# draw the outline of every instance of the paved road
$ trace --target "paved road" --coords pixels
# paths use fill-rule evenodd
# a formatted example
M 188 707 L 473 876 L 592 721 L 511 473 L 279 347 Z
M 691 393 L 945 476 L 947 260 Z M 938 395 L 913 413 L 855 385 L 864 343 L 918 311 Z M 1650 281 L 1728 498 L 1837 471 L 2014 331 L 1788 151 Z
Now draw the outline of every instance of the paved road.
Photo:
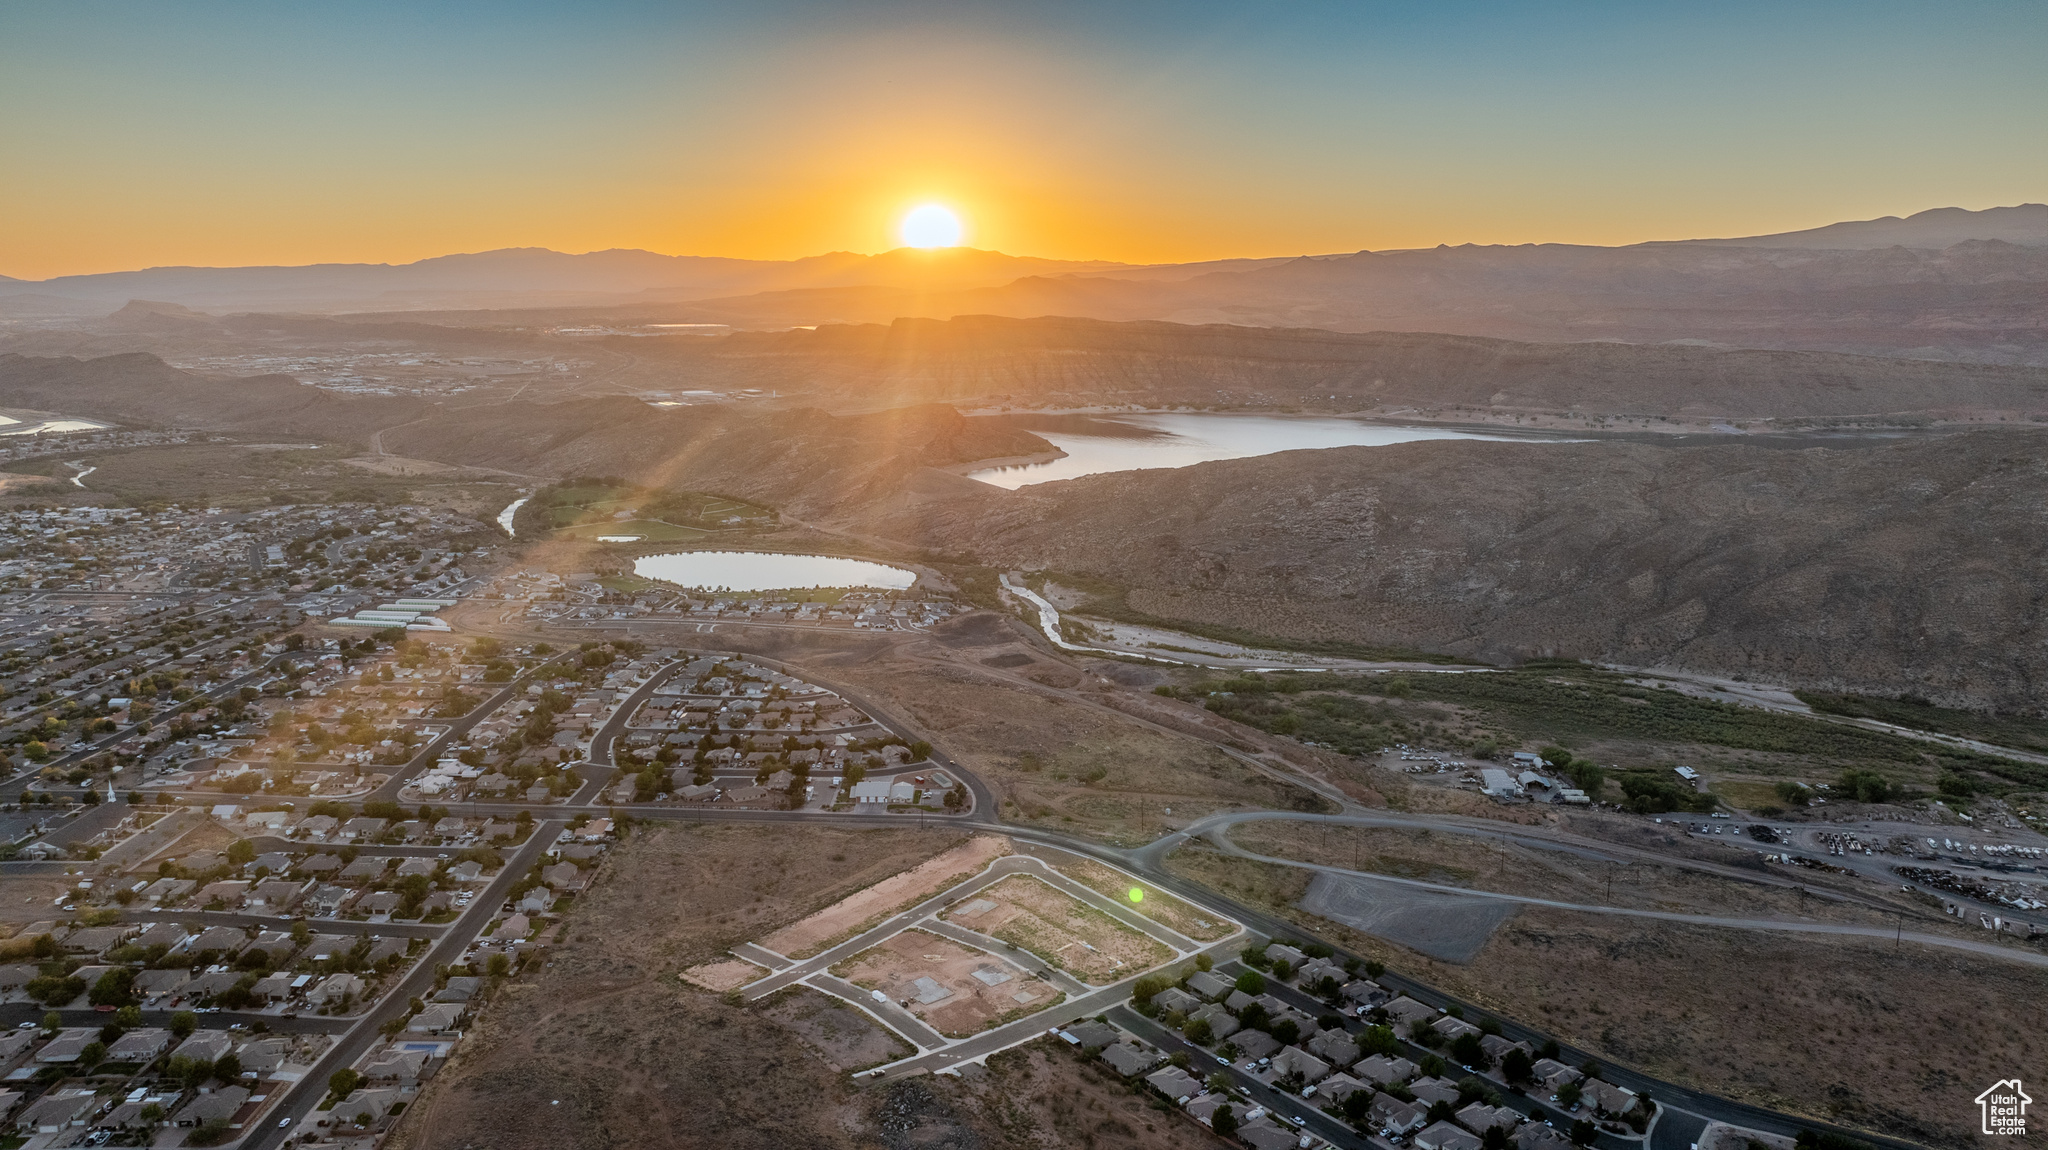
M 500 907 L 510 891 L 560 833 L 566 823 L 550 821 L 541 825 L 465 912 L 392 989 L 358 1021 L 280 1101 L 266 1112 L 263 1126 L 244 1139 L 240 1150 L 270 1150 L 301 1129 L 327 1092 L 326 1081 L 337 1070 L 355 1064 L 380 1037 L 377 1029 L 385 1022 L 403 1016 L 413 996 L 424 997 L 435 981 L 438 967 L 455 962 Z M 291 1118 L 289 1128 L 279 1128 L 278 1119 Z
M 1187 841 L 1188 835 L 1179 832 L 1133 852 L 1119 851 L 1069 839 L 1055 833 L 1000 824 L 994 795 L 974 776 L 936 753 L 937 764 L 955 772 L 975 798 L 974 812 L 931 817 L 928 824 L 936 828 L 984 830 L 1123 867 L 1161 889 L 1239 921 L 1264 935 L 1297 938 L 1310 937 L 1292 924 L 1254 910 L 1167 873 L 1162 864 L 1169 850 Z M 545 823 L 515 855 L 491 885 L 379 1007 L 334 1048 L 307 1080 L 288 1094 L 272 1117 L 292 1115 L 294 1131 L 323 1093 L 325 1078 L 332 1070 L 351 1063 L 370 1047 L 378 1022 L 403 1012 L 407 998 L 432 982 L 435 965 L 456 959 L 520 875 L 524 874 L 563 824 Z M 1709 1118 L 1776 1132 L 1829 1127 L 1664 1083 L 1615 1067 L 1602 1076 L 1619 1084 L 1649 1094 L 1673 1110 L 1652 1130 L 1651 1150 L 1686 1150 L 1681 1143 Z M 1076 996 L 1030 1018 L 881 1069 L 877 1076 L 889 1078 L 957 1065 L 1035 1038 L 1047 1028 L 1109 1011 L 1127 999 L 1128 985 L 1120 984 Z M 792 823 L 821 822 L 871 827 L 877 825 L 873 816 L 682 807 L 625 806 L 622 812 L 650 820 Z M 936 909 L 948 896 L 939 896 L 816 958 L 779 971 L 746 990 L 753 997 L 809 977 Z M 386 784 L 391 795 L 404 778 L 429 762 L 446 741 L 467 728 L 525 683 L 522 678 L 464 718 Z M 465 804 L 465 813 L 515 815 L 522 810 L 561 819 L 593 810 L 586 806 L 536 808 L 519 804 Z M 805 670 L 791 672 L 833 690 L 898 733 L 907 735 L 913 729 L 892 721 L 866 700 Z M 1379 981 L 1430 1005 L 1447 1005 L 1452 1002 L 1434 989 L 1390 973 Z M 251 1136 L 251 1150 L 266 1150 L 281 1140 L 275 1124 Z M 1542 1042 L 1545 1036 L 1502 1020 L 1507 1035 Z M 1888 933 L 1875 928 L 1830 928 L 1825 924 L 1795 924 L 1804 927 L 1824 927 L 1828 933 Z M 1865 1140 L 1902 1148 L 1911 1144 L 1851 1131 Z M 1753 921 L 1764 929 L 1783 929 L 1787 924 L 1763 920 L 1730 920 L 1728 926 Z M 1960 940 L 1915 935 L 1916 940 L 1952 947 Z M 2005 958 L 2024 953 L 1979 943 L 1988 952 Z M 775 661 L 743 652 L 741 657 L 775 667 Z M 1636 912 L 1699 922 L 1698 916 L 1669 916 L 1651 912 Z M 1236 944 L 1228 942 L 1209 948 L 1214 952 L 1225 952 Z M 411 853 L 425 848 L 389 848 L 395 853 Z M 1266 817 L 1315 817 L 1277 812 Z M 1576 909 L 1618 910 L 1556 903 Z M 1102 897 L 1089 891 L 1091 904 Z M 1444 888 L 1471 895 L 1463 888 Z M 1191 944 L 1182 939 L 1175 949 Z M 1602 852 L 1619 849 L 1601 845 Z
M 1237 846 L 1223 834 L 1209 836 L 1224 852 L 1246 859 L 1364 881 L 1458 895 L 1471 898 L 1595 914 L 1648 919 L 1747 930 L 1860 937 L 1953 949 L 2048 969 L 2048 954 L 1986 942 L 1887 927 L 1764 918 L 1730 917 L 1607 906 L 1509 894 L 1360 871 L 1259 854 Z
M 539 672 L 535 671 L 517 677 L 469 712 L 457 719 L 440 721 L 446 726 L 440 735 L 430 741 L 410 760 L 391 774 L 367 799 L 395 801 L 403 786 L 428 766 L 439 759 L 444 748 L 465 736 L 477 723 L 525 689 Z
M 436 939 L 447 933 L 452 924 L 428 924 L 392 921 L 381 922 L 311 917 L 272 916 L 237 912 L 146 909 L 127 908 L 119 912 L 121 921 L 135 923 L 173 922 L 231 926 L 288 932 L 297 923 L 303 923 L 315 933 L 385 937 Z
M 278 1014 L 221 1010 L 197 1014 L 201 1028 L 222 1029 L 238 1024 L 253 1030 L 277 1033 L 343 1033 L 355 1025 L 353 1018 L 304 1015 L 297 1018 L 285 1018 Z M 44 1006 L 29 1002 L 0 1004 L 0 1028 L 16 1027 L 25 1022 L 40 1023 L 49 1009 Z M 58 1009 L 65 1027 L 102 1027 L 111 1020 L 111 1014 L 89 1009 Z M 142 1012 L 143 1024 L 149 1026 L 168 1026 L 172 1015 L 184 1010 L 154 1010 L 144 1008 Z

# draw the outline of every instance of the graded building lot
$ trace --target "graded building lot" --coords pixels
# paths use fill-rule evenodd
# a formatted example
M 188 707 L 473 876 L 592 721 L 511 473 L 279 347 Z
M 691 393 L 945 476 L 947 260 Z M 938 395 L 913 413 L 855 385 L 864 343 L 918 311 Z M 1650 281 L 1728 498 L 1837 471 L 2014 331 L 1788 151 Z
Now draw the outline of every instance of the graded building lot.
M 722 992 L 734 990 L 766 975 L 768 970 L 737 958 L 686 968 L 680 972 L 680 977 L 685 981 L 711 991 Z
M 866 990 L 881 991 L 947 1037 L 964 1038 L 1055 1004 L 1065 996 L 1055 987 L 994 956 L 922 930 L 912 929 L 901 932 L 833 967 L 830 973 Z
M 811 957 L 848 938 L 986 868 L 990 862 L 1011 852 L 1010 840 L 999 836 L 976 835 L 959 845 L 858 892 L 759 941 L 759 945 L 778 954 L 800 959 Z
M 1236 923 L 1209 912 L 1200 911 L 1180 899 L 1093 860 L 1069 857 L 1058 863 L 1056 869 L 1067 877 L 1108 897 L 1127 903 L 1131 910 L 1165 926 L 1190 939 L 1207 942 L 1226 938 L 1239 927 Z M 1133 903 L 1129 897 L 1134 889 L 1143 896 Z
M 941 912 L 944 920 L 1030 951 L 1051 965 L 1093 985 L 1103 985 L 1172 960 L 1171 949 L 1031 875 L 1012 875 Z
M 1449 964 L 1300 909 L 1311 872 L 1190 846 L 1171 855 L 1168 868 L 1404 974 L 1493 1012 L 1532 1025 L 1594 1055 L 1677 1083 L 1782 1110 L 1940 1146 L 1972 1145 L 1977 1110 L 1970 1100 L 1984 1087 L 2039 1061 L 2047 1015 L 2035 969 L 1986 957 L 1860 938 L 1801 936 L 1532 908 L 1522 908 L 1465 964 Z

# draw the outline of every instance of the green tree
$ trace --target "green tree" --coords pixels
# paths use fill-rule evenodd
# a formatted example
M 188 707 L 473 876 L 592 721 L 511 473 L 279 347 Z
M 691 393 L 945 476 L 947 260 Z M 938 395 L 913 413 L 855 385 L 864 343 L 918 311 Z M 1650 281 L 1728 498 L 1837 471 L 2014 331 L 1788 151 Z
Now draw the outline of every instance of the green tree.
M 1479 1035 L 1469 1031 L 1459 1035 L 1450 1045 L 1451 1054 L 1459 1064 L 1469 1067 L 1484 1068 L 1492 1061 L 1483 1046 Z
M 1802 784 L 1791 780 L 1781 780 L 1775 784 L 1775 791 L 1780 800 L 1794 807 L 1805 807 L 1810 801 L 1812 792 Z
M 328 1081 L 330 1095 L 337 1100 L 344 1099 L 356 1089 L 362 1079 L 359 1073 L 352 1069 L 345 1068 L 332 1073 Z
M 1238 1121 L 1232 1107 L 1228 1104 L 1218 1105 L 1212 1115 L 1211 1122 L 1212 1130 L 1220 1136 L 1228 1138 L 1235 1135 L 1238 1128 Z
M 85 1046 L 78 1056 L 78 1063 L 89 1071 L 101 1064 L 105 1059 L 107 1051 L 106 1045 L 100 1041 L 95 1041 Z
M 1519 1048 L 1510 1048 L 1503 1057 L 1501 1064 L 1503 1076 L 1510 1084 L 1527 1082 L 1531 1080 L 1533 1073 L 1533 1064 L 1528 1054 Z
M 1382 1055 L 1391 1056 L 1398 1053 L 1401 1047 L 1397 1037 L 1391 1027 L 1383 1025 L 1375 1025 L 1367 1028 L 1359 1033 L 1359 1046 L 1365 1055 Z
M 167 1025 L 171 1033 L 181 1041 L 191 1035 L 197 1028 L 197 1021 L 196 1013 L 192 1011 L 179 1011 L 172 1014 Z
M 1588 1146 L 1592 1144 L 1598 1132 L 1594 1123 L 1588 1120 L 1582 1119 L 1574 1122 L 1571 1127 L 1569 1135 L 1572 1142 L 1577 1145 Z
M 132 1029 L 142 1025 L 143 1019 L 139 1006 L 131 1005 L 122 1006 L 115 1014 L 115 1023 L 125 1029 Z
M 1173 986 L 1172 981 L 1162 974 L 1151 974 L 1139 978 L 1133 985 L 1132 997 L 1135 1002 L 1142 1004 L 1149 1003 L 1156 995 Z
M 42 1025 L 43 1029 L 54 1033 L 62 1028 L 62 1016 L 57 1010 L 50 1010 L 43 1016 Z
M 235 1083 L 241 1076 L 242 1068 L 238 1057 L 232 1053 L 226 1053 L 214 1062 L 211 1068 L 213 1077 L 229 1084 Z
M 1210 1022 L 1205 1018 L 1197 1018 L 1189 1019 L 1183 1027 L 1183 1034 L 1187 1040 L 1198 1045 L 1206 1045 L 1212 1040 L 1213 1032 Z
M 226 856 L 227 860 L 231 865 L 239 867 L 252 862 L 256 856 L 255 846 L 249 839 L 237 839 L 227 847 Z
M 128 967 L 116 967 L 107 971 L 94 983 L 89 994 L 89 1001 L 96 1006 L 124 1006 L 132 1001 L 132 984 L 136 971 Z
M 1247 970 L 1238 976 L 1235 985 L 1236 989 L 1250 995 L 1259 995 L 1264 993 L 1266 988 L 1266 979 L 1259 971 Z
M 1582 1089 L 1578 1083 L 1567 1083 L 1559 1089 L 1557 1096 L 1558 1104 L 1568 1111 L 1579 1103 L 1582 1095 Z

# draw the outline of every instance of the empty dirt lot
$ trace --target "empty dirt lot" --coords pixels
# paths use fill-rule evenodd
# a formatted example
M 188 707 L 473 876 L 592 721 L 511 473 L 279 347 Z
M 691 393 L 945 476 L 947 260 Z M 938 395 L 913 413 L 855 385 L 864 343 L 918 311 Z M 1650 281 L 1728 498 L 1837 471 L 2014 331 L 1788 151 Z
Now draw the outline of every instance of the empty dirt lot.
M 834 967 L 831 973 L 864 989 L 881 991 L 948 1037 L 966 1037 L 1054 1004 L 1064 996 L 1061 991 L 997 957 L 925 931 L 913 929 L 899 933 Z
M 855 1011 L 832 1015 L 833 1046 L 813 1046 L 807 1026 L 778 1008 L 758 1011 L 726 1005 L 721 996 L 689 987 L 676 977 L 680 968 L 718 959 L 732 945 L 767 933 L 962 842 L 959 834 L 909 829 L 854 830 L 713 825 L 645 830 L 619 845 L 600 879 L 567 919 L 566 941 L 546 955 L 551 964 L 516 980 L 487 1009 L 456 1056 L 409 1109 L 391 1146 L 403 1150 L 581 1150 L 622 1146 L 775 1149 L 870 1145 L 869 1101 L 838 1068 L 876 1038 L 858 1033 L 869 1022 Z
M 1001 836 L 977 836 L 897 875 L 883 880 L 760 940 L 760 946 L 792 958 L 808 958 L 836 944 L 984 869 L 989 862 L 1010 852 L 1010 842 Z
M 1225 938 L 1238 928 L 1236 923 L 1197 909 L 1177 898 L 1093 860 L 1075 858 L 1059 860 L 1056 869 L 1069 878 L 1113 899 L 1128 901 L 1130 892 L 1135 888 L 1143 893 L 1142 901 L 1132 904 L 1134 911 L 1177 932 L 1189 939 L 1207 942 Z
M 1012 875 L 945 911 L 941 918 L 1031 951 L 1050 964 L 1094 985 L 1102 985 L 1170 960 L 1174 954 L 1163 945 L 1030 875 Z

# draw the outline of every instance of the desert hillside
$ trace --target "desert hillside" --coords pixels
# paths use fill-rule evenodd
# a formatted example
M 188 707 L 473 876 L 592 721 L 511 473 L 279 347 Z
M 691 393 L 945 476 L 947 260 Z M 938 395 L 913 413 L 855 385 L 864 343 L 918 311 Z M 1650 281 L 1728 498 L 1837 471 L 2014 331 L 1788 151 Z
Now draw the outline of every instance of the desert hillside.
M 1550 655 L 1672 667 L 2031 709 L 2048 674 L 2048 632 L 2038 578 L 2048 560 L 2048 457 L 2031 433 L 1979 432 L 1860 449 L 1670 448 L 1629 444 L 1531 445 L 1442 442 L 1290 453 L 1169 470 L 1130 472 L 899 506 L 873 527 L 886 534 L 1004 566 L 1074 572 L 1123 585 L 1128 606 L 1149 614 L 1302 638 L 1341 638 L 1509 661 Z

